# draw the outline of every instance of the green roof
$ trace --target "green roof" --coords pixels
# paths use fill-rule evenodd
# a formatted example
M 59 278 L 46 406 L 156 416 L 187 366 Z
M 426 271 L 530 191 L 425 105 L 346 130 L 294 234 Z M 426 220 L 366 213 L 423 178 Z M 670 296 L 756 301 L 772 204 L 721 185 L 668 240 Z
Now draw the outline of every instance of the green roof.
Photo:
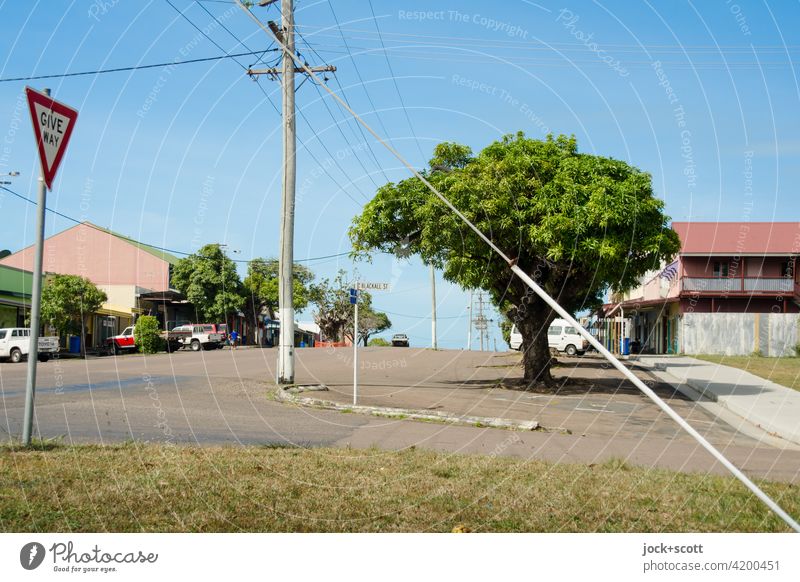
M 91 227 L 116 237 L 172 265 L 175 265 L 179 260 L 179 258 L 172 254 L 156 247 L 139 242 L 131 238 L 87 222 L 82 223 Z

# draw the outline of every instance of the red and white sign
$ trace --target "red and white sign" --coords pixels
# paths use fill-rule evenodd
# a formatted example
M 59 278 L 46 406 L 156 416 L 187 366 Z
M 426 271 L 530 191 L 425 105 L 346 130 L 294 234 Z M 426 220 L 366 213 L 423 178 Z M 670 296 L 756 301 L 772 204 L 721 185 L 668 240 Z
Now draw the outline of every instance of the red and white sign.
M 27 86 L 26 91 L 44 178 L 47 187 L 52 190 L 52 183 L 60 163 L 63 157 L 78 115 L 77 111 Z

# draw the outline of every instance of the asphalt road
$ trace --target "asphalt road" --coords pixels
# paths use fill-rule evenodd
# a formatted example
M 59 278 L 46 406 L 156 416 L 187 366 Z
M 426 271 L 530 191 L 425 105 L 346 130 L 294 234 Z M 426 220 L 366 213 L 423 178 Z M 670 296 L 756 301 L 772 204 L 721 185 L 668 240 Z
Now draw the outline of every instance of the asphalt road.
M 269 395 L 274 386 L 275 350 L 248 349 L 166 354 L 54 360 L 38 365 L 35 430 L 43 438 L 62 437 L 65 442 L 113 443 L 128 440 L 197 445 L 244 444 L 401 448 L 416 446 L 452 452 L 513 455 L 562 462 L 592 463 L 618 457 L 642 465 L 693 471 L 724 473 L 711 457 L 652 404 L 595 362 L 578 360 L 559 372 L 575 378 L 576 386 L 555 397 L 508 390 L 497 385 L 519 373 L 508 355 L 476 352 L 419 350 L 398 348 L 367 348 L 360 354 L 363 401 L 382 399 L 389 403 L 432 409 L 447 409 L 477 415 L 499 415 L 537 419 L 554 430 L 523 433 L 492 429 L 424 423 L 297 407 L 273 401 Z M 684 399 L 661 387 L 662 395 L 740 467 L 755 476 L 800 482 L 800 452 L 773 449 L 741 434 Z M 352 389 L 352 350 L 298 349 L 296 382 L 306 384 L 326 383 L 332 396 L 349 397 Z M 26 365 L 0 363 L 0 434 L 5 440 L 22 432 Z

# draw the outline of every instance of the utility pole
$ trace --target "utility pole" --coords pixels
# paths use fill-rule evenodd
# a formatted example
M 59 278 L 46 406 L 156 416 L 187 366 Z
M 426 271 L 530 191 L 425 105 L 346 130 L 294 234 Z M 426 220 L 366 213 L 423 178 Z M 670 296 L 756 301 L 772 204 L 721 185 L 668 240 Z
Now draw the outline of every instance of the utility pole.
M 296 134 L 295 111 L 295 72 L 305 74 L 304 70 L 295 66 L 293 58 L 295 51 L 295 34 L 293 0 L 281 0 L 281 28 L 271 20 L 268 25 L 273 33 L 285 46 L 281 68 L 251 69 L 247 71 L 250 76 L 265 74 L 274 79 L 280 75 L 282 80 L 283 153 L 284 159 L 282 190 L 282 201 L 279 270 L 279 306 L 280 330 L 277 372 L 277 383 L 282 384 L 294 384 L 294 319 L 293 296 L 293 249 L 296 181 Z M 336 71 L 334 66 L 312 67 L 313 72 Z M 263 7 L 273 3 L 277 0 L 268 0 L 257 3 Z
M 432 299 L 432 349 L 438 349 L 437 345 L 436 312 L 436 288 L 435 271 L 433 266 L 431 263 L 430 268 L 431 283 Z
M 472 347 L 472 331 L 473 321 L 472 317 L 473 301 L 473 291 L 474 290 L 470 289 L 470 297 L 468 309 L 468 323 L 467 346 L 467 350 L 471 351 Z

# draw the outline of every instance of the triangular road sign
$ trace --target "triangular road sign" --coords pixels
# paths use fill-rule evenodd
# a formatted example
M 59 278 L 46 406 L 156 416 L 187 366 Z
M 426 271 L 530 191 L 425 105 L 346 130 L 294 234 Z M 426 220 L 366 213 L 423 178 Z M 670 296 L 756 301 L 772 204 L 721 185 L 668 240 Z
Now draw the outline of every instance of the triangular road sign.
M 52 190 L 52 183 L 60 163 L 63 157 L 78 115 L 77 111 L 27 86 L 26 91 L 44 178 L 47 187 Z

